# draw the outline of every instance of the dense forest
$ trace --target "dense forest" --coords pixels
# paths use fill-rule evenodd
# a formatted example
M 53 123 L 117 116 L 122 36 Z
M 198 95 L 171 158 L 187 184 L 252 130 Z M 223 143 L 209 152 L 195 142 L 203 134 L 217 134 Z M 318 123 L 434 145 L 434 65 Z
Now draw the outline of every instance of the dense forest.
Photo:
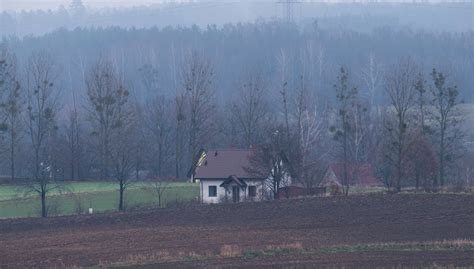
M 283 152 L 291 159 L 294 176 L 310 185 L 317 181 L 329 163 L 371 164 L 387 185 L 397 190 L 406 185 L 433 186 L 462 183 L 472 176 L 469 142 L 471 137 L 464 118 L 468 104 L 474 100 L 474 32 L 470 30 L 449 32 L 385 26 L 362 31 L 346 26 L 328 25 L 326 17 L 297 24 L 278 20 L 261 20 L 256 22 L 204 26 L 176 26 L 141 28 L 99 27 L 60 29 L 38 36 L 4 37 L 0 64 L 2 109 L 2 174 L 12 178 L 35 178 L 47 189 L 52 180 L 81 179 L 116 179 L 124 189 L 133 180 L 154 177 L 184 179 L 198 151 L 204 147 L 263 147 L 269 149 L 262 158 L 271 158 L 272 152 Z
M 285 1 L 262 0 L 220 1 L 195 0 L 187 1 L 170 0 L 164 1 L 153 1 L 153 5 L 141 6 L 137 3 L 131 8 L 110 7 L 98 9 L 90 5 L 95 1 L 87 0 L 71 0 L 69 5 L 63 0 L 64 5 L 54 8 L 40 10 L 2 10 L 0 6 L 0 36 L 15 35 L 21 37 L 29 35 L 40 35 L 51 32 L 60 27 L 68 29 L 91 27 L 104 27 L 115 26 L 125 28 L 136 28 L 165 27 L 170 25 L 185 27 L 196 25 L 203 27 L 214 24 L 220 26 L 229 23 L 243 23 L 254 22 L 258 20 L 272 20 L 285 18 L 286 12 Z M 397 29 L 409 27 L 415 30 L 463 32 L 473 29 L 473 19 L 472 15 L 474 7 L 472 1 L 454 0 L 399 0 L 395 1 L 373 0 L 359 0 L 355 1 L 335 0 L 303 0 L 296 1 L 292 9 L 293 21 L 301 25 L 317 19 L 324 28 L 338 29 L 347 27 L 360 31 L 369 32 L 375 28 L 388 26 Z M 5 1 L 5 9 L 10 5 Z M 108 3 L 103 0 L 102 4 Z M 404 4 L 400 2 L 409 2 Z

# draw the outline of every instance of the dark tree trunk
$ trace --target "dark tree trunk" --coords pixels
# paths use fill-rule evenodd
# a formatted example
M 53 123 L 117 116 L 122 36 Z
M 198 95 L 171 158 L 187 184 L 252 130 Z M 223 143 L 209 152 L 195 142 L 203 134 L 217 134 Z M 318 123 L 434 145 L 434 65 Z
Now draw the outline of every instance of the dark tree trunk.
M 10 169 L 11 171 L 11 179 L 13 183 L 15 180 L 15 146 L 13 141 L 12 141 L 10 153 L 11 165 Z M 14 139 L 12 136 L 12 140 Z
M 123 182 L 120 182 L 119 195 L 119 211 L 124 211 L 124 192 L 125 188 Z
M 75 166 L 74 153 L 73 151 L 70 165 L 71 171 L 71 180 L 75 180 Z
M 419 173 L 417 172 L 415 176 L 415 181 L 416 187 L 415 185 L 417 191 L 418 189 L 419 191 L 419 181 L 420 181 L 419 177 Z
M 343 118 L 343 129 L 344 127 L 343 136 L 343 155 L 344 160 L 343 165 L 343 191 L 346 196 L 348 196 L 349 192 L 349 187 L 348 172 L 347 163 L 348 165 L 347 146 L 347 133 L 345 128 L 346 122 L 345 118 L 344 120 Z
M 46 200 L 46 192 L 44 191 L 42 191 L 41 196 L 41 215 L 44 219 L 45 218 L 47 217 Z
M 439 183 L 442 188 L 444 186 L 445 162 L 445 157 L 444 159 L 445 151 L 445 135 L 444 128 L 441 132 L 440 150 L 439 167 Z

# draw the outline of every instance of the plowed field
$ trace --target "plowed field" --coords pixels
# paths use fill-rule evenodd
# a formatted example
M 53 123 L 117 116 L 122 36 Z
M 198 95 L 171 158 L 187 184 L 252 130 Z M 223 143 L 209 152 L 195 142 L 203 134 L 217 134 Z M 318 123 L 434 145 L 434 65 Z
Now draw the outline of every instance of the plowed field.
M 407 243 L 416 244 L 439 242 L 474 241 L 474 195 L 422 194 L 385 195 L 376 194 L 345 197 L 334 197 L 251 203 L 216 205 L 198 205 L 169 209 L 161 209 L 136 212 L 60 217 L 44 219 L 16 219 L 0 221 L 0 268 L 95 266 L 126 266 L 150 268 L 163 267 L 175 268 L 192 267 L 211 268 L 230 267 L 254 268 L 273 267 L 288 268 L 337 267 L 380 267 L 449 265 L 460 266 L 474 266 L 474 249 L 393 249 L 343 251 L 331 251 L 331 247 L 381 244 L 394 245 Z

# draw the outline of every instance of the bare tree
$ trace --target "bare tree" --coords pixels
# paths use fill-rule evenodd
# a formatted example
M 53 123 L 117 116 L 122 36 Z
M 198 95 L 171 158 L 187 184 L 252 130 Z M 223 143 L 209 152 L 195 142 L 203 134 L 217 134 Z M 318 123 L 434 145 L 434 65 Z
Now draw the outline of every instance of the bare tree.
M 59 188 L 54 176 L 55 167 L 53 165 L 53 144 L 51 140 L 57 128 L 56 123 L 56 116 L 58 111 L 57 98 L 58 89 L 56 83 L 56 75 L 53 62 L 50 55 L 45 52 L 39 52 L 32 55 L 29 59 L 27 65 L 27 132 L 29 136 L 32 148 L 33 156 L 33 176 L 32 180 L 27 186 L 27 192 L 33 192 L 38 194 L 41 199 L 41 216 L 46 218 L 47 214 L 46 198 L 48 193 Z
M 265 182 L 266 187 L 271 193 L 271 198 L 278 199 L 280 192 L 280 188 L 286 184 L 289 176 L 288 161 L 281 144 L 281 133 L 278 129 L 272 134 L 273 138 L 271 143 L 256 148 L 253 154 L 249 158 L 249 167 L 244 168 L 249 174 L 254 176 L 257 178 L 268 178 Z
M 424 135 L 427 126 L 426 125 L 426 107 L 428 104 L 426 93 L 425 81 L 423 77 L 423 74 L 419 73 L 416 79 L 415 86 L 416 93 L 417 95 L 416 102 L 418 109 L 418 113 L 417 117 L 419 118 L 419 127 L 423 132 Z
M 168 190 L 169 186 L 169 182 L 163 180 L 159 178 L 156 178 L 150 181 L 150 183 L 149 190 L 153 193 L 151 194 L 155 195 L 158 201 L 158 206 L 161 207 L 163 206 L 163 199 L 164 193 Z
M 375 135 L 375 141 L 373 151 L 372 163 L 375 168 L 377 176 L 382 179 L 382 180 L 387 188 L 392 189 L 392 179 L 394 172 L 393 173 L 394 168 L 391 161 L 390 162 L 391 155 L 388 153 L 392 151 L 392 143 L 391 139 L 386 139 L 391 135 L 389 130 L 386 127 L 393 117 L 390 115 L 391 111 L 389 111 L 385 110 L 381 110 L 381 114 L 376 123 L 377 125 L 382 126 L 376 131 L 378 131 Z
M 257 76 L 249 75 L 248 79 L 242 84 L 238 93 L 238 97 L 235 98 L 231 105 L 232 121 L 233 125 L 237 125 L 243 133 L 244 140 L 244 144 L 247 148 L 257 144 L 262 141 L 261 132 L 264 129 L 265 119 L 268 113 L 267 105 L 265 100 L 266 90 L 265 85 L 261 76 Z
M 383 79 L 383 69 L 377 58 L 373 52 L 368 55 L 368 61 L 366 66 L 362 69 L 361 73 L 361 77 L 366 87 L 367 91 L 367 98 L 369 101 L 369 108 L 375 108 L 375 99 L 378 89 L 379 89 Z
M 182 68 L 183 87 L 186 95 L 186 104 L 189 108 L 188 127 L 189 136 L 188 145 L 189 163 L 192 163 L 199 149 L 200 145 L 209 140 L 213 133 L 213 115 L 216 109 L 213 98 L 214 93 L 211 87 L 213 74 L 210 62 L 194 50 L 187 58 Z
M 99 154 L 101 162 L 101 177 L 108 177 L 110 167 L 114 179 L 116 179 L 119 185 L 119 210 L 124 210 L 124 193 L 126 189 L 131 183 L 130 173 L 133 171 L 134 163 L 135 136 L 133 131 L 138 129 L 132 126 L 134 114 L 128 101 L 129 92 L 115 70 L 114 66 L 108 59 L 100 59 L 91 70 L 88 78 L 86 82 L 89 105 L 89 118 L 93 126 L 94 134 L 96 134 L 99 142 Z
M 175 51 L 174 46 L 172 46 L 170 55 L 171 57 L 170 61 L 171 63 L 170 67 L 173 81 L 173 85 L 175 90 L 174 107 L 174 120 L 173 124 L 174 130 L 174 173 L 176 178 L 180 178 L 184 154 L 185 146 L 185 130 L 186 126 L 185 124 L 187 119 L 186 116 L 186 92 L 178 83 L 178 75 L 176 55 Z
M 352 138 L 352 154 L 356 162 L 361 163 L 375 163 L 376 156 L 375 154 L 371 154 L 374 148 L 377 148 L 377 137 L 380 133 L 380 124 L 375 124 L 380 122 L 381 110 L 377 103 L 377 99 L 383 83 L 383 78 L 385 70 L 383 65 L 374 52 L 370 52 L 365 63 L 360 72 L 360 78 L 363 86 L 362 86 L 357 103 L 352 113 L 354 131 Z
M 337 114 L 337 126 L 331 127 L 330 131 L 334 133 L 334 137 L 340 146 L 343 165 L 343 189 L 346 196 L 349 192 L 348 167 L 350 166 L 349 143 L 349 139 L 353 130 L 351 128 L 351 120 L 350 113 L 354 106 L 358 91 L 356 87 L 350 87 L 348 84 L 348 73 L 344 67 L 341 67 L 338 77 L 338 84 L 335 85 L 336 95 L 338 103 Z
M 100 162 L 100 175 L 102 180 L 110 176 L 109 172 L 110 162 L 109 164 L 110 152 L 110 143 L 113 130 L 119 123 L 119 113 L 120 107 L 124 105 L 127 100 L 128 92 L 124 88 L 111 61 L 107 59 L 100 59 L 93 67 L 90 71 L 86 79 L 87 93 L 89 105 L 88 116 L 93 128 L 93 135 L 97 136 L 98 140 L 98 154 Z
M 1 129 L 6 135 L 7 139 L 10 165 L 10 172 L 11 180 L 14 181 L 16 176 L 16 164 L 18 144 L 21 136 L 22 126 L 22 112 L 24 104 L 24 99 L 22 95 L 22 88 L 20 87 L 20 83 L 17 78 L 17 62 L 15 56 L 9 52 L 6 48 L 2 48 L 0 59 L 0 95 L 2 98 L 0 106 L 2 114 L 2 124 Z
M 170 159 L 169 157 L 172 153 L 172 144 L 171 135 L 172 121 L 171 123 L 172 108 L 168 99 L 163 96 L 158 96 L 149 99 L 152 101 L 146 103 L 146 110 L 147 110 L 145 118 L 147 128 L 152 138 L 153 158 L 154 162 L 153 167 L 155 168 L 156 176 L 161 177 L 163 176 L 164 169 L 167 164 L 169 164 Z
M 143 85 L 144 84 L 147 91 L 147 100 L 145 101 L 143 118 L 145 127 L 148 135 L 152 138 L 149 145 L 151 149 L 151 157 L 153 170 L 156 176 L 160 177 L 163 176 L 163 169 L 169 160 L 169 156 L 171 156 L 171 134 L 172 126 L 171 113 L 172 109 L 171 102 L 163 95 L 159 94 L 159 84 L 158 69 L 152 65 L 148 64 L 141 68 Z
M 290 153 L 290 157 L 289 161 L 293 170 L 294 176 L 310 191 L 317 186 L 322 178 L 323 160 L 327 155 L 328 151 L 323 146 L 324 133 L 327 128 L 327 106 L 323 105 L 319 106 L 314 92 L 312 93 L 307 89 L 304 76 L 301 76 L 301 80 L 300 85 L 297 89 L 294 108 L 294 117 L 296 120 L 296 130 L 294 148 Z
M 77 107 L 75 95 L 73 93 L 73 102 L 72 106 L 69 111 L 67 117 L 67 124 L 65 128 L 65 135 L 68 151 L 69 149 L 69 159 L 70 179 L 74 180 L 81 177 L 80 172 L 80 167 L 82 151 L 81 146 L 82 148 L 81 137 L 82 131 L 80 115 Z
M 350 157 L 355 163 L 362 164 L 366 163 L 368 160 L 368 151 L 370 151 L 371 142 L 368 138 L 371 131 L 373 131 L 373 126 L 371 126 L 371 119 L 367 103 L 359 97 L 358 99 L 354 101 L 354 104 L 352 108 L 349 112 L 350 119 L 348 122 L 350 125 L 349 129 L 351 130 L 349 133 L 350 145 L 349 147 L 351 152 Z
M 290 58 L 285 50 L 281 49 L 277 57 L 279 81 L 277 82 L 279 83 L 278 87 L 280 88 L 279 93 L 281 97 L 281 103 L 282 107 L 281 107 L 284 119 L 285 129 L 285 139 L 286 137 L 285 146 L 285 151 L 289 152 L 291 148 L 291 132 L 290 121 L 291 123 L 290 114 L 290 102 L 289 85 L 290 87 L 289 80 Z
M 386 122 L 386 126 L 390 148 L 386 155 L 388 161 L 394 166 L 395 176 L 395 184 L 390 184 L 395 186 L 397 192 L 401 192 L 402 182 L 402 178 L 405 176 L 407 151 L 410 144 L 408 133 L 410 126 L 410 111 L 414 105 L 416 93 L 415 86 L 417 71 L 414 64 L 411 60 L 407 59 L 401 61 L 388 72 L 385 79 L 386 93 L 390 101 L 389 114 L 392 115 L 391 120 Z
M 439 165 L 438 178 L 440 185 L 444 187 L 447 164 L 456 159 L 456 149 L 463 135 L 460 126 L 462 119 L 458 107 L 459 103 L 458 98 L 459 92 L 456 86 L 446 86 L 446 78 L 444 74 L 434 69 L 431 74 L 433 82 L 433 85 L 430 89 L 433 96 L 432 105 L 434 110 L 432 116 L 435 124 L 433 128 L 435 132 L 435 139 L 438 146 L 437 152 Z
M 155 141 L 149 141 L 154 138 L 150 135 L 149 128 L 147 120 L 148 114 L 147 116 L 146 106 L 135 100 L 135 101 L 132 105 L 134 120 L 134 135 L 135 143 L 133 157 L 135 180 L 141 180 L 143 175 L 141 170 L 149 168 L 150 162 L 152 167 L 151 170 L 156 173 L 158 169 L 153 161 L 155 158 L 154 151 Z M 149 176 L 148 172 L 145 176 Z M 147 154 L 152 154 L 151 157 Z
M 175 156 L 175 175 L 178 179 L 180 176 L 181 165 L 183 161 L 184 141 L 184 135 L 186 116 L 185 103 L 186 99 L 184 94 L 177 94 L 175 98 Z
M 136 154 L 140 152 L 135 151 L 140 140 L 137 137 L 138 127 L 134 118 L 133 110 L 127 105 L 126 96 L 128 96 L 127 90 L 122 89 L 123 93 L 120 93 L 122 100 L 117 103 L 122 104 L 117 107 L 116 123 L 111 136 L 110 158 L 112 167 L 112 174 L 119 186 L 119 199 L 118 207 L 119 211 L 125 210 L 125 190 L 137 180 L 131 176 L 135 166 Z

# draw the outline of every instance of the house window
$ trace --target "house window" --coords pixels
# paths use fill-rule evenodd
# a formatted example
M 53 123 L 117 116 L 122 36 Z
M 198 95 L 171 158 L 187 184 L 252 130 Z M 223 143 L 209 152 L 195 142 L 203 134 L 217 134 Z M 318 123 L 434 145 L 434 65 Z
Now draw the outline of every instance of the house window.
M 217 186 L 209 186 L 208 189 L 209 197 L 216 197 L 217 195 Z
M 249 185 L 248 190 L 249 197 L 256 197 L 256 186 L 250 186 Z

